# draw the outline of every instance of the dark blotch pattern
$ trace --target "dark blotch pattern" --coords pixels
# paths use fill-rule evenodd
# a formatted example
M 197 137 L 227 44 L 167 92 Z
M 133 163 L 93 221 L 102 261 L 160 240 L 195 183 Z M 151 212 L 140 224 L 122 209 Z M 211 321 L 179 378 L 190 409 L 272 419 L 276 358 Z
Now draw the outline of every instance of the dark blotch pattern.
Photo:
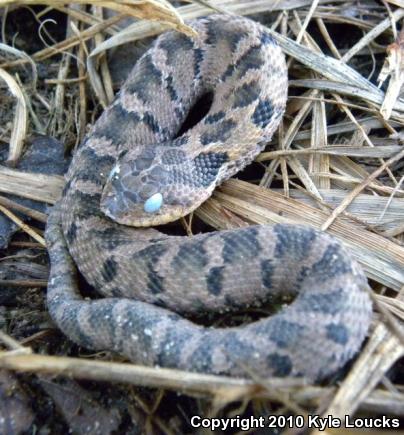
M 221 237 L 224 243 L 222 254 L 224 262 L 229 264 L 238 263 L 243 263 L 250 258 L 256 258 L 261 251 L 261 248 L 258 239 L 258 233 L 256 228 L 252 227 L 247 230 L 241 231 L 238 233 L 224 233 Z
M 299 310 L 309 313 L 320 313 L 334 315 L 342 310 L 342 305 L 343 307 L 345 297 L 344 292 L 341 288 L 337 290 L 326 294 L 302 293 L 299 297 Z M 321 285 L 321 282 L 318 284 Z
M 229 331 L 227 336 L 223 343 L 225 347 L 225 352 L 231 361 L 234 361 L 235 364 L 237 364 L 237 360 L 240 355 L 252 355 L 257 350 L 253 342 L 245 340 L 240 340 L 239 334 Z
M 152 244 L 141 250 L 136 252 L 133 257 L 136 260 L 149 258 L 151 263 L 156 264 L 162 256 L 166 253 L 168 248 L 163 244 L 161 243 L 155 243 L 157 244 Z
M 222 81 L 225 81 L 229 76 L 230 78 L 236 69 L 236 66 L 234 64 L 230 64 L 227 68 L 225 72 L 223 74 L 221 78 Z
M 96 238 L 102 242 L 100 246 L 104 249 L 108 251 L 112 250 L 120 246 L 124 245 L 128 245 L 132 243 L 131 239 L 127 237 L 114 226 L 110 226 L 101 230 L 99 229 L 93 228 L 89 233 L 92 238 Z
M 120 288 L 118 287 L 114 287 L 109 290 L 109 294 L 113 297 L 121 298 L 120 297 L 122 296 L 122 292 Z
M 174 87 L 173 82 L 173 78 L 172 76 L 168 76 L 166 79 L 166 88 L 169 94 L 172 101 L 177 102 L 179 99 L 177 92 Z
M 232 132 L 236 126 L 236 122 L 229 120 L 225 120 L 213 125 L 209 130 L 201 134 L 200 140 L 203 145 L 207 145 L 213 143 L 220 142 L 224 142 L 231 136 Z
M 66 233 L 66 239 L 69 244 L 73 244 L 75 241 L 77 237 L 77 226 L 75 222 L 73 222 Z
M 244 76 L 250 69 L 259 69 L 264 66 L 264 60 L 262 54 L 261 47 L 256 46 L 250 48 L 238 61 L 235 66 L 237 71 L 237 73 L 240 78 Z
M 78 317 L 71 316 L 69 310 L 65 310 L 61 316 L 60 322 L 72 331 L 74 331 L 73 335 L 74 339 L 80 343 L 80 345 L 89 348 L 91 348 L 93 344 L 93 339 L 91 334 L 87 334 L 84 325 L 80 321 Z
M 190 139 L 188 135 L 185 134 L 169 142 L 170 146 L 176 147 L 180 147 L 187 144 L 189 140 Z
M 78 190 L 74 192 L 76 204 L 75 205 L 75 211 L 77 219 L 85 219 L 91 216 L 96 216 L 101 217 L 103 215 L 99 207 L 100 202 L 101 198 L 101 194 L 94 194 L 86 193 Z
M 107 335 L 110 339 L 112 344 L 115 340 L 115 335 L 116 331 L 113 320 L 114 318 L 114 304 L 103 303 L 99 306 L 98 311 L 98 317 L 92 317 L 90 316 L 87 320 L 92 327 L 91 329 L 95 331 L 103 330 L 103 333 Z M 100 319 L 102 319 L 102 326 L 100 326 Z M 85 329 L 81 332 L 85 333 Z
M 204 54 L 202 49 L 196 48 L 194 51 L 194 64 L 195 78 L 196 78 L 200 77 L 201 73 L 201 63 L 202 63 L 204 58 Z
M 224 267 L 220 266 L 218 267 L 212 267 L 209 271 L 206 280 L 209 293 L 214 294 L 212 295 L 217 295 L 221 294 L 223 287 L 223 273 Z
M 154 161 L 156 154 L 155 148 L 152 147 L 148 147 L 143 150 L 142 154 L 138 155 L 134 161 L 132 162 L 133 166 L 132 172 L 139 171 L 143 171 L 146 169 L 150 168 L 152 164 Z
M 97 165 L 94 171 L 98 168 L 98 171 L 102 171 L 106 168 L 110 168 L 115 162 L 115 158 L 113 156 L 105 155 L 101 156 L 96 153 L 92 148 L 88 147 L 87 148 L 81 149 L 78 157 L 81 162 L 86 161 L 86 167 L 81 171 L 77 171 L 76 176 L 76 180 L 83 175 L 80 175 L 84 173 L 91 168 L 92 164 L 96 159 Z M 97 128 L 96 133 L 97 135 L 98 130 Z
M 162 156 L 161 159 L 162 163 L 166 165 L 178 165 L 182 163 L 183 163 L 186 158 L 186 156 L 185 152 L 179 149 L 169 149 L 165 151 L 164 151 Z
M 177 61 L 173 54 L 178 53 L 183 53 L 181 52 L 192 50 L 194 46 L 193 42 L 190 38 L 183 34 L 176 32 L 172 32 L 169 38 L 167 37 L 159 41 L 158 46 L 160 48 L 167 52 L 167 61 L 168 65 L 173 65 L 173 63 Z
M 203 239 L 190 243 L 185 243 L 181 245 L 176 255 L 173 259 L 171 265 L 172 263 L 173 268 L 179 271 L 184 270 L 185 267 L 189 267 L 196 270 L 200 270 L 202 274 L 203 273 L 202 269 L 208 264 L 208 254 L 204 245 L 204 240 Z
M 277 353 L 273 353 L 268 355 L 267 360 L 268 365 L 273 368 L 273 375 L 276 376 L 282 377 L 290 375 L 293 367 L 292 362 L 289 357 L 285 355 L 281 355 Z
M 276 43 L 274 39 L 269 33 L 263 32 L 261 36 L 261 44 L 264 45 L 276 45 Z
M 162 79 L 162 75 L 160 70 L 155 66 L 150 55 L 145 55 L 139 62 L 139 68 L 135 76 L 131 80 L 128 84 L 126 88 L 129 93 L 136 94 L 139 99 L 146 103 L 152 98 L 153 92 L 157 88 L 161 86 Z
M 275 256 L 282 258 L 282 257 L 290 255 L 292 253 L 297 262 L 307 257 L 310 251 L 312 244 L 316 237 L 316 231 L 305 228 L 304 230 L 299 227 L 280 225 L 275 225 L 274 230 L 278 236 L 275 251 Z
M 185 165 L 184 167 L 178 166 L 173 166 L 170 171 L 170 178 L 171 182 L 185 186 L 200 187 L 206 187 L 214 182 L 221 167 L 228 161 L 228 157 L 227 153 L 216 153 L 211 152 L 207 153 L 202 153 L 195 157 L 192 165 Z M 165 200 L 171 204 L 176 204 L 177 197 L 170 198 L 168 195 Z
M 264 64 L 264 60 L 262 56 L 262 52 L 260 46 L 253 46 L 234 64 L 230 64 L 222 75 L 221 80 L 223 81 L 234 74 L 236 71 L 238 77 L 241 78 L 251 69 L 258 69 L 262 68 Z
M 302 266 L 299 271 L 295 280 L 295 291 L 298 291 L 301 287 L 301 286 L 307 277 L 310 276 L 311 272 L 311 271 L 310 267 L 306 266 Z
M 118 145 L 129 143 L 132 132 L 139 126 L 141 119 L 137 112 L 130 112 L 126 110 L 118 103 L 111 107 L 111 109 L 107 112 L 108 116 L 106 118 L 107 122 L 97 124 L 94 134 L 99 137 L 103 137 Z M 97 156 L 97 161 L 101 157 Z M 121 127 L 125 125 L 125 129 Z
M 254 124 L 262 128 L 266 127 L 269 123 L 273 117 L 274 112 L 274 108 L 271 100 L 260 100 L 256 107 L 254 112 L 252 116 L 252 120 Z
M 89 166 L 88 170 L 80 172 L 76 177 L 76 181 L 90 182 L 97 185 L 103 185 L 104 181 L 102 177 L 100 177 L 99 172 L 94 166 Z
M 137 340 L 134 342 L 134 346 L 138 347 L 141 349 L 147 349 L 151 348 L 152 343 L 153 339 L 152 334 L 145 332 L 148 331 L 153 331 L 154 328 L 158 320 L 154 314 L 150 315 L 139 321 L 139 313 L 140 309 L 132 310 L 129 304 L 128 307 L 123 313 L 122 318 L 126 320 L 128 324 L 132 324 L 134 326 L 131 328 L 126 328 L 127 335 L 124 339 L 133 341 L 132 337 L 132 333 L 136 336 Z
M 208 24 L 207 39 L 206 41 L 208 44 L 215 45 L 220 41 L 226 41 L 230 47 L 231 51 L 235 51 L 239 42 L 248 35 L 247 33 L 239 30 L 240 29 L 229 29 L 224 26 L 219 28 L 216 24 Z
M 225 113 L 224 111 L 220 111 L 218 112 L 213 114 L 207 115 L 204 119 L 204 123 L 207 124 L 213 124 L 221 120 L 225 117 Z
M 166 253 L 168 248 L 163 244 L 158 244 L 148 246 L 140 251 L 136 252 L 133 257 L 134 263 L 144 264 L 145 269 L 147 272 L 148 282 L 147 286 L 149 291 L 153 294 L 157 294 L 164 291 L 164 278 L 157 273 L 156 269 L 156 265 L 158 265 L 159 259 Z
M 266 259 L 261 261 L 261 277 L 263 285 L 268 289 L 272 289 L 272 279 L 274 271 L 274 267 L 273 262 L 271 259 Z
M 240 88 L 236 89 L 234 93 L 234 99 L 233 108 L 240 108 L 245 107 L 257 100 L 259 96 L 260 92 L 257 81 L 252 82 L 243 84 Z
M 153 114 L 149 112 L 145 112 L 143 116 L 143 122 L 150 127 L 150 128 L 153 132 L 154 133 L 160 133 L 161 131 L 161 129 L 158 122 L 155 118 Z
M 341 251 L 341 245 L 337 244 L 330 244 L 327 248 L 322 258 L 316 263 L 311 267 L 311 274 L 318 276 L 319 281 L 326 279 L 334 278 L 341 275 L 352 272 L 352 268 L 349 260 L 345 254 Z
M 166 345 L 163 345 L 156 359 L 156 365 L 163 367 L 179 367 L 181 363 L 181 355 L 182 349 L 184 349 L 192 338 L 192 334 L 188 331 L 184 330 L 180 330 L 180 334 L 177 326 L 175 322 L 170 329 L 166 331 L 165 338 Z M 175 315 L 170 318 L 171 321 L 176 322 L 181 318 L 177 315 Z M 175 343 L 175 346 L 172 344 Z
M 197 185 L 205 187 L 209 186 L 215 179 L 220 169 L 224 163 L 228 162 L 229 158 L 227 153 L 219 153 L 209 152 L 199 154 L 194 160 L 195 171 L 193 175 L 193 179 L 188 180 L 191 182 L 199 183 L 195 185 Z
M 153 294 L 158 294 L 164 292 L 164 278 L 150 268 L 150 270 L 148 273 L 148 290 Z
M 111 257 L 104 261 L 104 262 L 102 266 L 102 276 L 104 280 L 108 283 L 112 281 L 117 275 L 118 271 L 118 264 L 114 258 L 112 257 Z
M 349 336 L 348 330 L 347 330 L 346 326 L 340 323 L 339 324 L 331 323 L 326 326 L 327 336 L 327 338 L 338 344 L 344 345 L 348 342 Z
M 211 339 L 210 335 L 206 335 L 203 340 L 203 347 L 196 348 L 192 355 L 190 355 L 190 362 L 193 367 L 195 367 L 195 371 L 200 372 L 207 372 L 212 365 L 212 357 L 217 346 L 217 342 Z
M 283 319 L 278 318 L 274 318 L 271 325 L 271 331 L 269 335 L 270 339 L 280 348 L 292 348 L 298 342 L 302 326 L 296 323 L 291 322 Z

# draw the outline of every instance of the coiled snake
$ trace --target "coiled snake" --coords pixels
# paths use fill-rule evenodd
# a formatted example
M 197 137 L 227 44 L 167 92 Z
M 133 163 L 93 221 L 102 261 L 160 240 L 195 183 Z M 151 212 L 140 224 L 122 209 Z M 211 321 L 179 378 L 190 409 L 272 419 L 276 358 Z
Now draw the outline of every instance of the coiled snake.
M 76 342 L 88 348 L 114 350 L 138 363 L 210 373 L 241 376 L 253 370 L 261 376 L 305 376 L 311 379 L 323 378 L 339 368 L 356 353 L 366 334 L 371 319 L 371 305 L 363 272 L 338 241 L 314 229 L 297 225 L 254 226 L 234 230 L 201 234 L 190 237 L 169 236 L 147 226 L 165 223 L 189 213 L 210 196 L 215 186 L 251 161 L 267 144 L 282 118 L 287 96 L 287 75 L 284 58 L 279 47 L 263 26 L 245 18 L 215 15 L 190 23 L 199 34 L 193 39 L 172 31 L 163 34 L 137 63 L 113 104 L 101 116 L 74 156 L 62 198 L 49 217 L 46 235 L 51 261 L 51 270 L 48 289 L 48 306 L 52 317 L 63 332 Z M 267 303 L 284 294 L 297 296 L 291 304 L 274 315 L 246 325 L 227 328 L 202 327 L 182 317 L 207 311 L 222 312 Z M 210 109 L 200 122 L 178 137 L 178 132 L 195 101 L 208 92 L 213 95 Z M 106 298 L 85 301 L 77 289 L 76 265 L 90 284 Z

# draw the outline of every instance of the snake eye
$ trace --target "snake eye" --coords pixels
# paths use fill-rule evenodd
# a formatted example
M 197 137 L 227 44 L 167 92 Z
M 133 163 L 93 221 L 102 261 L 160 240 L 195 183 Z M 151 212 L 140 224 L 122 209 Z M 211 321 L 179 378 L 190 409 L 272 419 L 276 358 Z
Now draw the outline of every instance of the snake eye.
M 147 213 L 154 213 L 158 211 L 161 207 L 163 202 L 163 197 L 161 193 L 155 193 L 145 201 L 144 206 L 144 211 Z

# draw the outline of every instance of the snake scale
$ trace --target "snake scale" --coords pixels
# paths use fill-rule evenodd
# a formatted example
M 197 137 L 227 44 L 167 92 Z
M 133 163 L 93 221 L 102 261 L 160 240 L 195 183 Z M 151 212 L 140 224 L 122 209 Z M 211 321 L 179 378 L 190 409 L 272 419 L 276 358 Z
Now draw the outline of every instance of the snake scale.
M 327 234 L 306 226 L 279 224 L 271 226 L 256 226 L 184 237 L 169 235 L 149 226 L 169 222 L 192 211 L 210 196 L 215 186 L 241 169 L 265 147 L 283 116 L 287 95 L 287 74 L 284 57 L 278 45 L 262 25 L 242 17 L 215 15 L 190 22 L 199 35 L 193 38 L 171 31 L 164 33 L 139 60 L 111 106 L 106 109 L 76 152 L 67 175 L 67 182 L 60 203 L 51 211 L 46 232 L 51 264 L 48 292 L 48 305 L 51 316 L 63 332 L 76 342 L 88 348 L 117 351 L 136 363 L 207 373 L 241 376 L 254 372 L 262 376 L 304 376 L 313 380 L 323 379 L 344 365 L 358 350 L 366 335 L 371 317 L 371 304 L 363 271 L 339 242 Z M 293 302 L 273 315 L 245 325 L 223 328 L 201 326 L 184 317 L 206 312 L 222 313 L 270 303 L 285 295 L 294 296 Z M 182 134 L 177 134 L 191 108 L 201 96 L 211 94 L 212 102 L 208 112 L 198 123 Z M 88 300 L 79 294 L 76 265 L 84 277 L 104 297 Z

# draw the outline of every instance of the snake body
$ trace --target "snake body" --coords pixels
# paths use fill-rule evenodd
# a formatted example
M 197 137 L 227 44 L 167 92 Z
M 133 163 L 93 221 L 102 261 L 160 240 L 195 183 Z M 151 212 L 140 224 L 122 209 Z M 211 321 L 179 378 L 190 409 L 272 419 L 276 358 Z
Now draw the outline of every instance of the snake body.
M 343 366 L 358 350 L 366 334 L 371 319 L 371 305 L 363 272 L 342 245 L 329 235 L 301 225 L 252 226 L 234 230 L 201 234 L 189 237 L 169 236 L 156 229 L 145 227 L 170 221 L 191 211 L 209 197 L 215 186 L 251 161 L 269 141 L 283 114 L 287 96 L 287 74 L 284 58 L 279 47 L 263 26 L 245 18 L 215 15 L 190 22 L 199 35 L 194 39 L 172 31 L 163 34 L 136 64 L 113 104 L 102 115 L 75 154 L 67 176 L 67 182 L 60 202 L 50 214 L 46 232 L 51 264 L 48 292 L 48 305 L 51 316 L 63 332 L 76 342 L 88 348 L 113 350 L 138 363 L 208 373 L 242 376 L 254 372 L 262 376 L 305 376 L 311 379 L 321 379 Z M 295 297 L 294 301 L 274 315 L 245 325 L 226 328 L 203 327 L 183 317 L 208 312 L 220 313 L 268 303 L 287 294 Z M 178 137 L 178 132 L 195 101 L 208 92 L 212 95 L 212 106 L 200 122 Z M 104 298 L 85 301 L 78 291 L 76 264 L 87 280 Z

